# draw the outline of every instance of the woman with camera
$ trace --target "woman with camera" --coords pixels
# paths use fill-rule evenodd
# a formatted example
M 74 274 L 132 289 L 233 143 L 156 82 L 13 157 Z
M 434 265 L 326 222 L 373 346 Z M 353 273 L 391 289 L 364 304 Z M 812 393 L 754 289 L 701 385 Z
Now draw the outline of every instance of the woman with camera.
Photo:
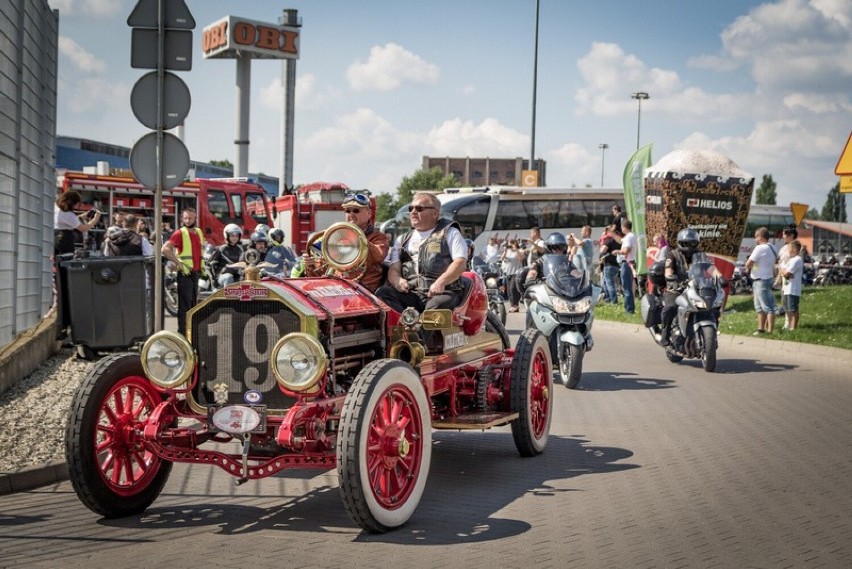
M 524 266 L 525 253 L 519 246 L 517 239 L 510 239 L 500 257 L 501 268 L 504 278 L 506 291 L 510 304 L 509 312 L 518 312 L 521 293 L 519 288 L 518 277 Z

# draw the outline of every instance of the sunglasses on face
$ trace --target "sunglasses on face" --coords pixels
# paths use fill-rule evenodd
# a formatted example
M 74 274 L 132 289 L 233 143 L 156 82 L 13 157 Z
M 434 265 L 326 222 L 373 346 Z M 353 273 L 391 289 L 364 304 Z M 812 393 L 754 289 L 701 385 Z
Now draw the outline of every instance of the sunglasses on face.
M 425 210 L 432 210 L 437 208 L 430 206 L 413 205 L 408 207 L 408 211 L 411 212 L 417 212 L 419 213 Z
M 344 202 L 354 201 L 361 205 L 365 206 L 369 206 L 369 196 L 362 192 L 346 192 Z
M 366 210 L 355 208 L 348 208 L 343 210 L 345 214 L 356 214 L 360 212 Z

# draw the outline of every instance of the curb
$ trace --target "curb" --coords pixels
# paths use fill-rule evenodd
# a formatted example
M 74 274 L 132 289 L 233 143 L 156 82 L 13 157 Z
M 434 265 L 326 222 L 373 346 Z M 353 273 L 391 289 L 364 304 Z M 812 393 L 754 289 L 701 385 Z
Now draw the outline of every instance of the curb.
M 56 460 L 44 464 L 20 469 L 10 472 L 0 473 L 0 496 L 32 489 L 67 480 L 69 476 L 66 461 Z

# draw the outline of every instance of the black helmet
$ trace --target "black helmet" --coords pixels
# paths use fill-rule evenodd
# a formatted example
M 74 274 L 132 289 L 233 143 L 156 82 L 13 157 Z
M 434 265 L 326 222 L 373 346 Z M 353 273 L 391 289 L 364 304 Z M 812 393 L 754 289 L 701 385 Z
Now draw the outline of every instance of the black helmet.
M 545 241 L 545 245 L 548 253 L 554 254 L 555 253 L 559 253 L 563 254 L 567 252 L 567 241 L 565 237 L 562 233 L 554 232 L 549 235 Z
M 681 230 L 677 235 L 677 242 L 678 246 L 685 254 L 690 255 L 694 253 L 698 250 L 700 242 L 700 235 L 696 230 L 690 227 L 688 227 Z
M 283 241 L 285 236 L 284 231 L 279 228 L 273 228 L 269 233 L 269 238 L 275 243 L 280 245 Z
M 251 242 L 255 244 L 259 242 L 263 242 L 264 244 L 268 244 L 268 238 L 266 233 L 260 231 L 256 231 L 251 234 Z

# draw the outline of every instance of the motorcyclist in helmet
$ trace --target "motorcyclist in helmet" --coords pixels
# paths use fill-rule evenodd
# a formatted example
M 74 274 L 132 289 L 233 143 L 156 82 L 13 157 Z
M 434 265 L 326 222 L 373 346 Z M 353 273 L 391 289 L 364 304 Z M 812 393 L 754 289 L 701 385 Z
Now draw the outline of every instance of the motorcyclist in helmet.
M 279 228 L 273 228 L 268 234 L 271 246 L 274 247 L 283 245 L 284 238 L 285 236 L 284 231 Z
M 214 275 L 217 275 L 217 281 L 220 287 L 224 287 L 239 279 L 239 269 L 226 267 L 229 265 L 240 261 L 244 252 L 244 248 L 240 242 L 242 235 L 242 229 L 237 225 L 232 223 L 225 226 L 223 233 L 225 239 L 225 243 L 216 248 L 210 258 L 209 262 Z
M 662 327 L 660 341 L 663 346 L 667 346 L 670 341 L 670 327 L 677 313 L 676 300 L 685 288 L 688 280 L 688 270 L 692 262 L 693 257 L 700 249 L 700 235 L 694 228 L 688 227 L 678 232 L 676 239 L 677 246 L 670 249 L 666 257 L 664 274 L 666 281 L 666 288 L 663 296 Z
M 566 237 L 562 233 L 554 232 L 549 235 L 545 241 L 545 255 L 568 255 L 568 243 Z M 535 280 L 542 272 L 543 256 L 534 261 L 528 270 L 525 280 L 526 283 Z
M 270 231 L 270 227 L 267 225 L 262 223 L 255 226 L 254 232 L 257 232 L 262 233 L 267 236 L 269 236 Z
M 240 261 L 246 261 L 245 254 L 249 249 L 255 249 L 260 255 L 258 263 L 262 262 L 266 259 L 268 244 L 268 237 L 266 233 L 255 230 L 250 237 L 251 242 L 249 246 L 240 258 Z

